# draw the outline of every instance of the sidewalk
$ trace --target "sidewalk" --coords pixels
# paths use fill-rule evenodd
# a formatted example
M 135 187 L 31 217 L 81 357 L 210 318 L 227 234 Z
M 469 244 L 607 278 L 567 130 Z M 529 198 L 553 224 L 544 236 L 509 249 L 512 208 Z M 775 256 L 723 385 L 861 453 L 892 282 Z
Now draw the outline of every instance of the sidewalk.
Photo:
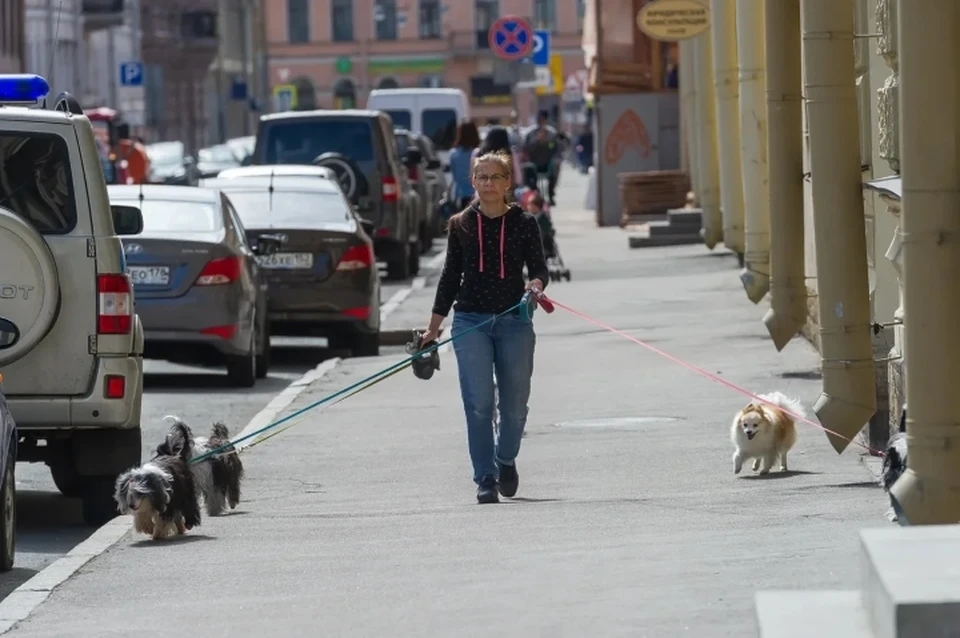
M 748 399 L 558 309 L 552 316 L 537 312 L 538 348 L 528 433 L 518 460 L 521 497 L 496 506 L 476 506 L 452 351 L 442 354 L 442 369 L 427 383 L 406 371 L 305 421 L 244 454 L 248 477 L 239 511 L 227 517 L 209 518 L 180 542 L 155 543 L 130 536 L 91 562 L 10 633 L 11 637 L 214 636 L 499 636 L 701 638 L 756 636 L 753 592 L 773 588 L 854 589 L 858 581 L 858 530 L 885 524 L 886 499 L 852 449 L 837 457 L 821 431 L 802 425 L 791 459 L 792 475 L 761 480 L 733 474 L 728 430 L 731 417 Z M 753 391 L 782 390 L 810 404 L 819 394 L 816 353 L 799 338 L 777 354 L 760 321 L 766 306 L 752 306 L 739 285 L 735 257 L 710 253 L 704 246 L 628 250 L 621 230 L 596 230 L 587 213 L 558 209 L 559 241 L 574 281 L 552 284 L 547 291 L 563 302 Z M 291 412 L 401 359 L 395 356 L 345 361 L 310 386 L 287 410 Z M 433 290 L 414 291 L 405 303 L 428 314 Z M 572 170 L 560 194 L 561 201 L 582 201 Z

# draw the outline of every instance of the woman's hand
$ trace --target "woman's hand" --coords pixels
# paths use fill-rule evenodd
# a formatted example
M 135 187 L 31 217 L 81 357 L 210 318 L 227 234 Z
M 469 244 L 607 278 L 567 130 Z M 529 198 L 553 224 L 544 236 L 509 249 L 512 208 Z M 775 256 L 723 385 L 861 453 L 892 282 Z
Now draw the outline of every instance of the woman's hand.
M 534 278 L 528 282 L 525 289 L 528 290 L 535 288 L 542 292 L 544 288 L 542 281 L 538 278 Z
M 421 339 L 420 346 L 421 348 L 425 344 L 438 339 L 440 331 L 440 327 L 445 317 L 437 314 L 432 314 L 427 328 L 424 332 Z

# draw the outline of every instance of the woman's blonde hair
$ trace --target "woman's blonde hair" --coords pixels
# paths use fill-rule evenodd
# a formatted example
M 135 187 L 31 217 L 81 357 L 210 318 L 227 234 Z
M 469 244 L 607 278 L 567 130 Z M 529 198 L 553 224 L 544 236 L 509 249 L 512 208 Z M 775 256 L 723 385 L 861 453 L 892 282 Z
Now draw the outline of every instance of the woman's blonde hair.
M 499 163 L 506 173 L 507 177 L 512 181 L 513 169 L 513 164 L 511 155 L 504 150 L 491 151 L 484 154 L 480 154 L 474 159 L 471 172 L 474 172 L 479 164 L 484 163 Z

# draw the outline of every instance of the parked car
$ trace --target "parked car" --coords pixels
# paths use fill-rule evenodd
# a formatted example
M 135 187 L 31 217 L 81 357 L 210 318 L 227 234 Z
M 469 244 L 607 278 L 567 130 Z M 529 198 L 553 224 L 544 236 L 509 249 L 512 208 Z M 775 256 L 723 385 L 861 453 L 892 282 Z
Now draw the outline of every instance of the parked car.
M 229 168 L 219 173 L 216 177 L 220 179 L 231 179 L 251 177 L 267 177 L 274 175 L 279 177 L 284 176 L 315 177 L 339 182 L 333 170 L 329 168 L 311 165 L 277 165 L 273 166 L 246 166 L 234 168 Z
M 216 177 L 221 171 L 231 168 L 239 167 L 241 163 L 229 146 L 222 144 L 200 149 L 198 152 L 198 158 L 197 167 L 200 178 Z
M 229 198 L 215 190 L 155 185 L 144 186 L 110 185 L 108 189 L 111 204 L 139 207 L 143 218 L 143 231 L 136 239 L 123 242 L 128 274 L 133 283 L 137 301 L 137 312 L 143 324 L 145 341 L 144 357 L 189 364 L 225 365 L 229 384 L 236 387 L 251 387 L 268 373 L 270 358 L 269 326 L 267 319 L 267 285 L 255 258 L 278 248 L 280 243 L 267 239 L 251 244 Z
M 280 251 L 259 259 L 269 282 L 269 316 L 272 334 L 294 336 L 322 336 L 328 338 L 331 349 L 348 348 L 356 356 L 373 356 L 379 354 L 380 324 L 380 282 L 370 233 L 374 228 L 373 223 L 360 218 L 335 182 L 306 177 L 273 177 L 214 180 L 206 181 L 206 188 L 214 188 L 226 193 L 236 208 L 251 241 L 256 243 L 263 234 L 275 235 L 283 243 Z
M 432 141 L 429 137 L 421 134 L 413 134 L 414 147 L 420 154 L 420 166 L 419 173 L 426 178 L 427 186 L 426 192 L 430 205 L 430 218 L 432 222 L 431 229 L 434 237 L 442 236 L 443 232 L 444 221 L 439 212 L 440 202 L 447 189 L 447 181 L 445 173 Z
M 423 155 L 420 144 L 424 137 L 401 128 L 395 128 L 394 132 L 398 146 L 398 153 L 402 159 L 408 171 L 407 176 L 412 188 L 417 192 L 419 208 L 418 216 L 421 220 L 419 232 L 420 242 L 420 254 L 426 253 L 432 245 L 432 241 L 438 234 L 438 217 L 437 204 L 441 195 L 436 191 L 438 186 L 433 180 L 433 176 L 427 172 L 428 161 Z M 434 169 L 440 168 L 439 160 L 435 165 L 431 164 Z
M 6 403 L 3 391 L 2 376 L 0 374 L 0 478 L 0 530 L 0 572 L 8 572 L 14 567 L 16 544 L 16 490 L 15 469 L 17 454 L 18 433 L 16 423 Z M 4 319 L 0 319 L 0 347 L 9 341 L 15 340 L 17 329 L 12 323 Z
M 233 138 L 226 140 L 225 144 L 231 149 L 241 165 L 246 165 L 249 161 L 253 153 L 256 139 L 254 135 Z
M 349 201 L 356 205 L 360 216 L 374 224 L 373 236 L 377 259 L 387 262 L 387 275 L 392 279 L 405 279 L 419 270 L 419 220 L 416 193 L 410 186 L 406 169 L 401 160 L 389 118 L 384 113 L 362 110 L 316 110 L 279 113 L 261 116 L 253 160 L 256 165 L 311 164 L 333 169 Z
M 125 269 L 120 235 L 137 235 L 143 227 L 139 209 L 110 205 L 92 126 L 75 98 L 61 94 L 52 110 L 22 107 L 26 93 L 40 100 L 50 89 L 41 76 L 0 76 L 0 103 L 16 102 L 19 108 L 0 107 L 0 280 L 11 295 L 5 295 L 0 310 L 5 326 L 0 358 L 6 401 L 18 427 L 17 461 L 47 463 L 57 488 L 68 497 L 81 497 L 85 522 L 98 525 L 117 515 L 113 494 L 116 475 L 141 462 L 142 326 L 134 311 L 134 293 Z
M 195 159 L 186 153 L 185 145 L 181 142 L 175 141 L 150 144 L 145 147 L 150 163 L 150 171 L 147 179 L 148 183 L 157 184 L 196 186 L 200 176 Z

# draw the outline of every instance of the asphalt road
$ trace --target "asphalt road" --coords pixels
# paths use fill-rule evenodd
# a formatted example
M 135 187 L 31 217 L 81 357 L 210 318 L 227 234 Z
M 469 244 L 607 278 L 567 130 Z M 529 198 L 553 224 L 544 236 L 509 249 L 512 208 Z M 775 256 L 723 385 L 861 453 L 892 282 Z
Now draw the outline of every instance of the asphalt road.
M 214 421 L 223 420 L 235 435 L 279 393 L 294 381 L 326 359 L 347 354 L 327 351 L 325 339 L 278 338 L 273 340 L 274 350 L 272 367 L 267 378 L 259 381 L 252 390 L 227 387 L 225 372 L 219 369 L 182 366 L 160 361 L 146 361 L 142 413 L 144 440 L 143 458 L 148 458 L 170 426 L 161 419 L 168 414 L 180 415 L 198 432 L 205 432 Z M 0 574 L 0 599 L 88 537 L 96 529 L 82 524 L 80 500 L 63 497 L 56 489 L 46 465 L 21 463 L 17 467 L 17 548 L 15 568 L 7 574 Z M 381 301 L 384 308 L 395 309 L 412 284 L 411 280 L 396 282 L 383 280 Z M 436 258 L 442 243 L 436 240 L 434 249 L 421 258 L 421 276 L 427 276 L 439 266 Z

